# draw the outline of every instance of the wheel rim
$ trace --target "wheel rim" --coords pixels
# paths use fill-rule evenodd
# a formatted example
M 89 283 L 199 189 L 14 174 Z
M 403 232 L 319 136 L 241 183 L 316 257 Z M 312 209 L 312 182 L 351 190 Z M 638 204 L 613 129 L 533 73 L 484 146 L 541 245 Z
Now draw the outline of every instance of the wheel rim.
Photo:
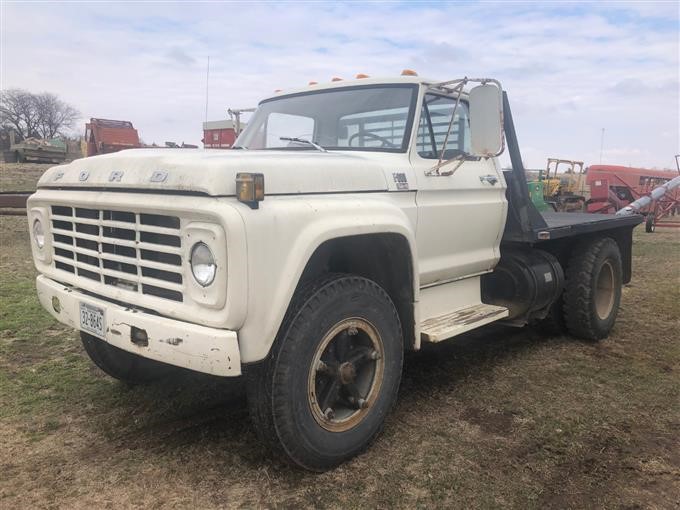
M 601 320 L 606 320 L 610 315 L 614 305 L 615 297 L 615 286 L 614 271 L 612 265 L 609 261 L 605 261 L 600 270 L 597 280 L 595 302 L 596 313 Z
M 357 425 L 369 413 L 377 398 L 382 382 L 384 370 L 384 349 L 382 340 L 377 330 L 370 322 L 360 318 L 351 318 L 339 322 L 326 333 L 317 347 L 310 367 L 308 381 L 308 400 L 314 418 L 324 429 L 335 432 L 343 432 Z

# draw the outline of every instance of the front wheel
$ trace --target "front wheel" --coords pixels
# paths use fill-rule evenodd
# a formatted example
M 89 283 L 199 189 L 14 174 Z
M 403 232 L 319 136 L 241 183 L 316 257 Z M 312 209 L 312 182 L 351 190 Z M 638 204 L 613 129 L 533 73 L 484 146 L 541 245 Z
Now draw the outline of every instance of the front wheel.
M 403 358 L 403 344 L 400 323 L 395 307 L 387 293 L 373 281 L 358 276 L 332 275 L 312 283 L 297 293 L 270 354 L 264 362 L 247 369 L 248 400 L 252 418 L 259 435 L 276 451 L 292 462 L 306 469 L 320 471 L 331 468 L 353 457 L 366 448 L 382 429 L 385 418 L 395 402 L 401 377 Z
M 569 333 L 578 338 L 589 340 L 598 340 L 608 336 L 616 320 L 621 299 L 622 277 L 622 263 L 620 251 L 615 241 L 610 237 L 581 243 L 574 248 L 567 266 L 565 288 L 563 295 L 563 307 L 565 324 Z

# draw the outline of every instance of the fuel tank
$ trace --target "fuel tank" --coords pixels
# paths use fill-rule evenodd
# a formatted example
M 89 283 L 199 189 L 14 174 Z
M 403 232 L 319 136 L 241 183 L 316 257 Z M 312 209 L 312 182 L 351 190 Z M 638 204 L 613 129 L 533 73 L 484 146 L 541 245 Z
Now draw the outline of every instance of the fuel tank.
M 517 326 L 526 324 L 532 320 L 544 318 L 547 314 L 551 306 L 560 296 L 564 286 L 564 272 L 557 258 L 542 249 L 505 249 L 498 264 L 493 272 L 482 277 L 482 296 L 483 302 L 508 308 L 509 316 L 505 321 Z

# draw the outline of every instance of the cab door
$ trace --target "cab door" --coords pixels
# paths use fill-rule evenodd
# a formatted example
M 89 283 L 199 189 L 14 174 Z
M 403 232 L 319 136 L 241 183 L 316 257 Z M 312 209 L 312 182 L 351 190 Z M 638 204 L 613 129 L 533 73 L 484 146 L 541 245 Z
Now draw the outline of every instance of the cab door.
M 440 169 L 439 175 L 431 170 L 437 165 L 456 101 L 452 97 L 428 93 L 423 98 L 415 141 L 411 148 L 410 157 L 418 185 L 416 196 L 418 214 L 416 237 L 419 254 L 420 282 L 421 287 L 467 277 L 490 271 L 500 259 L 499 246 L 505 222 L 507 207 L 504 179 L 495 159 L 475 159 L 468 156 L 451 175 L 444 175 L 459 165 L 460 160 L 451 162 Z M 468 104 L 461 100 L 457 108 L 445 150 L 445 160 L 469 153 L 470 148 Z

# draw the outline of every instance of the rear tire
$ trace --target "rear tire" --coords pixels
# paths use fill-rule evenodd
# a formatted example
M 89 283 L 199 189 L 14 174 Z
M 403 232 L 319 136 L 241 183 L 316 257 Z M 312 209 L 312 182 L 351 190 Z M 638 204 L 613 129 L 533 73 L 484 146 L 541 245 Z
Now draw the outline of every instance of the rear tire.
M 111 377 L 129 384 L 141 384 L 148 383 L 166 376 L 173 368 L 172 366 L 142 357 L 117 348 L 98 338 L 81 331 L 81 340 L 85 350 L 94 364 Z
M 570 258 L 566 272 L 565 290 L 563 296 L 563 307 L 565 324 L 569 333 L 575 337 L 587 340 L 598 340 L 608 336 L 616 320 L 621 299 L 622 269 L 621 255 L 617 243 L 610 238 L 583 242 L 576 246 Z
M 401 326 L 395 307 L 387 293 L 373 281 L 361 277 L 335 274 L 321 278 L 297 292 L 269 355 L 263 362 L 251 366 L 246 370 L 248 399 L 252 419 L 259 436 L 277 453 L 290 462 L 312 471 L 325 471 L 361 453 L 382 430 L 385 419 L 396 400 L 403 363 L 403 344 Z
M 655 232 L 655 219 L 654 215 L 650 214 L 647 214 L 645 224 L 645 230 L 647 233 L 651 233 Z

